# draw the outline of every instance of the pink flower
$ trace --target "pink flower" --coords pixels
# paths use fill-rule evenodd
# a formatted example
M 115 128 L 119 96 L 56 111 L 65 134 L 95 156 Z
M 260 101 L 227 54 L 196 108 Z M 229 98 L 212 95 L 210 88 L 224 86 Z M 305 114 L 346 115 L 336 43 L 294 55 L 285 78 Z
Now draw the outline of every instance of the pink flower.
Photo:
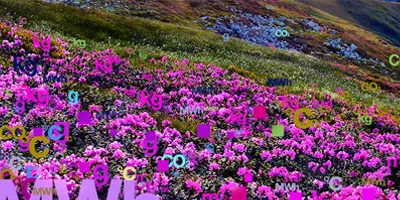
M 165 56 L 163 56 L 161 60 L 162 62 L 163 63 L 167 61 L 167 57 Z
M 163 127 L 172 125 L 172 122 L 168 120 L 164 120 L 163 122 L 162 120 L 162 125 Z
M 127 155 L 125 153 L 118 149 L 114 152 L 113 157 L 116 158 L 123 158 Z
M 189 62 L 190 61 L 186 58 L 185 57 L 182 63 L 183 65 L 187 65 Z
M 86 78 L 82 77 L 80 77 L 79 80 L 79 82 L 84 83 L 82 82 L 86 82 Z
M 242 153 L 245 151 L 245 145 L 243 144 L 236 144 L 235 142 L 234 147 L 234 149 L 239 152 Z
M 119 142 L 115 141 L 113 142 L 109 145 L 109 147 L 111 150 L 116 149 L 122 148 L 120 147 L 122 146 Z
M 339 159 L 344 160 L 346 160 L 349 156 L 349 154 L 345 153 L 347 152 L 341 151 L 335 156 Z
M 220 168 L 219 164 L 215 163 L 211 163 L 210 166 L 210 170 L 212 171 L 217 170 L 221 169 Z
M 240 155 L 237 157 L 238 162 L 239 161 L 243 161 L 245 164 L 248 160 L 248 159 L 246 155 L 244 154 Z
M 202 190 L 201 185 L 199 183 L 195 182 L 190 179 L 186 181 L 186 185 L 189 189 L 193 188 L 192 189 L 196 190 L 197 194 L 201 192 Z M 200 180 L 199 178 L 198 182 Z
M 170 147 L 169 147 L 165 149 L 164 153 L 167 154 L 171 155 L 175 153 L 175 149 Z
M 241 176 L 245 174 L 246 174 L 247 170 L 247 168 L 245 167 L 241 168 L 240 169 L 239 167 L 238 172 L 237 174 Z
M 266 161 L 271 161 L 272 159 L 272 154 L 268 152 L 264 151 L 261 153 L 261 157 L 264 159 L 266 159 Z
M 5 150 L 10 150 L 14 148 L 13 143 L 11 141 L 7 141 L 2 144 L 2 148 Z
M 314 154 L 314 158 L 320 159 L 323 158 L 323 154 L 319 152 L 315 152 Z
M 259 197 L 262 196 L 266 195 L 264 196 L 268 197 L 268 199 L 273 199 L 273 196 L 275 196 L 272 191 L 271 188 L 272 187 L 261 185 L 263 186 L 259 186 L 257 190 L 257 193 Z

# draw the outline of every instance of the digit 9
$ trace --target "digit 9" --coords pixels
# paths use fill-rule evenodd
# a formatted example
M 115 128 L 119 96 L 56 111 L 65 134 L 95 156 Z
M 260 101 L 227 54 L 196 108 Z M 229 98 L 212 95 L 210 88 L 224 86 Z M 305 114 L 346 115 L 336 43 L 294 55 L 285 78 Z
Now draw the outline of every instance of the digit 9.
M 108 174 L 109 176 L 108 167 L 106 164 L 97 164 L 93 169 L 93 174 L 95 178 L 95 185 L 99 187 L 103 186 L 103 185 L 107 184 L 107 183 L 109 179 Z M 102 175 L 99 174 L 101 173 L 97 171 L 100 169 L 104 170 L 103 171 Z M 101 180 L 103 181 L 100 181 Z

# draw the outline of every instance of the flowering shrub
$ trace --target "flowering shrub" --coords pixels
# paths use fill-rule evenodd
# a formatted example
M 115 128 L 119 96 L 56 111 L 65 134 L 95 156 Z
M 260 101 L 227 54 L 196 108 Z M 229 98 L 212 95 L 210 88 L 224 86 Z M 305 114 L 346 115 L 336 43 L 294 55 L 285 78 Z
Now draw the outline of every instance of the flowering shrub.
M 76 199 L 82 179 L 92 179 L 94 172 L 82 173 L 79 169 L 79 162 L 88 161 L 92 166 L 106 162 L 112 178 L 123 178 L 116 169 L 120 166 L 133 166 L 139 174 L 148 174 L 148 182 L 137 184 L 137 194 L 155 192 L 163 199 L 188 199 L 201 198 L 203 193 L 219 193 L 225 200 L 229 197 L 234 186 L 246 185 L 249 199 L 287 199 L 289 192 L 274 190 L 275 183 L 283 182 L 287 176 L 296 173 L 301 177 L 298 184 L 304 196 L 311 196 L 311 190 L 315 190 L 325 199 L 359 199 L 363 188 L 374 187 L 380 199 L 396 199 L 393 189 L 385 190 L 369 184 L 362 186 L 360 178 L 383 178 L 392 173 L 386 163 L 386 157 L 399 155 L 399 128 L 389 114 L 384 115 L 377 105 L 368 107 L 346 103 L 327 94 L 321 98 L 299 95 L 278 93 L 275 88 L 258 85 L 252 80 L 212 65 L 205 66 L 201 63 L 192 63 L 187 59 L 182 61 L 172 60 L 166 57 L 146 59 L 154 70 L 135 70 L 127 59 L 121 58 L 111 49 L 101 51 L 83 52 L 79 50 L 66 50 L 71 44 L 52 36 L 50 53 L 32 47 L 32 32 L 12 24 L 2 23 L 0 29 L 2 42 L 0 46 L 1 56 L 4 61 L 0 77 L 1 125 L 22 125 L 33 134 L 32 128 L 67 120 L 70 124 L 69 133 L 73 139 L 63 146 L 53 141 L 49 143 L 49 155 L 43 159 L 36 159 L 28 152 L 22 153 L 26 168 L 36 165 L 42 178 L 65 179 L 71 199 Z M 50 90 L 50 101 L 47 107 L 36 107 L 30 102 L 25 105 L 26 112 L 20 115 L 12 108 L 19 97 L 25 95 L 25 86 Z M 172 171 L 180 171 L 179 176 L 157 171 L 157 161 L 164 153 L 175 154 L 188 154 L 192 159 L 189 168 L 168 169 Z M 338 192 L 334 192 L 320 179 L 308 176 L 306 163 L 325 165 L 332 170 L 326 176 L 341 176 L 343 188 Z M 286 106 L 295 109 L 306 107 L 313 110 L 313 116 L 320 122 L 320 126 L 302 130 L 295 126 L 292 115 L 285 112 Z M 13 69 L 13 55 L 24 58 L 39 59 L 38 73 L 31 78 L 22 72 L 19 76 Z M 218 138 L 211 134 L 216 141 L 213 152 L 200 148 L 207 144 L 207 140 L 198 138 L 194 126 L 205 123 L 210 124 L 212 133 L 221 132 L 223 136 Z M 0 167 L 7 169 L 10 156 L 17 156 L 20 144 L 16 139 L 1 141 L 2 151 Z M 163 106 L 161 110 L 154 110 L 149 106 L 142 106 L 137 91 L 151 90 L 162 98 Z M 158 153 L 152 157 L 144 156 L 144 136 L 147 131 L 155 131 L 158 139 Z M 204 109 L 204 114 L 180 115 L 179 108 L 186 106 L 216 107 L 212 110 Z M 249 106 L 262 105 L 267 106 L 267 117 L 261 120 L 253 118 Z M 43 83 L 42 76 L 55 72 L 67 77 L 68 82 Z M 102 110 L 116 111 L 121 113 L 116 119 L 95 119 L 95 113 Z M 193 94 L 190 89 L 201 85 L 205 87 L 213 86 L 217 94 Z M 115 58 L 111 70 L 96 70 L 96 61 L 104 61 L 110 57 Z M 77 112 L 91 112 L 91 126 L 78 124 Z M 272 137 L 272 124 L 284 125 L 285 136 L 281 138 Z M 356 114 L 362 111 L 372 117 L 372 125 L 359 124 Z M 78 91 L 80 99 L 77 104 L 69 105 L 67 95 L 70 90 Z M 28 177 L 23 169 L 13 172 L 20 185 Z M 247 120 L 243 123 L 235 123 L 231 116 L 237 113 L 245 114 Z M 100 199 L 105 199 L 109 183 L 97 188 Z M 227 139 L 227 133 L 238 129 L 242 130 L 241 137 Z M 248 173 L 253 174 L 253 182 L 245 184 L 243 176 Z M 281 105 L 280 99 L 297 101 L 297 105 Z M 319 111 L 320 106 L 331 105 L 329 112 Z M 112 128 L 117 130 L 115 137 L 108 134 Z M 160 191 L 163 186 L 171 186 L 172 190 Z M 151 74 L 153 79 L 144 79 L 143 74 Z M 24 193 L 18 186 L 18 192 L 20 199 Z M 179 65 L 180 70 L 169 70 Z M 10 90 L 11 95 L 6 95 L 5 89 Z M 65 170 L 60 171 L 61 166 L 66 166 Z M 186 70 L 190 67 L 196 70 Z

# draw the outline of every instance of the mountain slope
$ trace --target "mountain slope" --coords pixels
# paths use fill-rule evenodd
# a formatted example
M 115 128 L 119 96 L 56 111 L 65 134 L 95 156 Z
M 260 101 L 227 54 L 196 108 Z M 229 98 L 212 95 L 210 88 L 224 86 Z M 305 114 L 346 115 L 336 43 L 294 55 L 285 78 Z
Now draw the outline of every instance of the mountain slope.
M 298 1 L 315 7 L 331 14 L 342 18 L 360 25 L 365 28 L 372 31 L 377 34 L 382 36 L 390 40 L 394 45 L 400 46 L 400 3 L 386 2 L 382 1 L 370 0 L 331 0 L 327 1 L 315 0 L 296 0 Z
M 380 67 L 381 60 L 349 66 L 339 66 L 336 62 L 357 63 L 357 56 L 373 58 L 387 55 L 379 49 L 394 47 L 379 43 L 380 37 L 353 24 L 301 3 L 283 2 L 276 4 L 270 15 L 263 12 L 264 8 L 251 5 L 246 1 L 212 1 L 195 12 L 206 13 L 205 7 L 226 4 L 226 13 L 233 14 L 232 19 L 213 12 L 199 18 L 191 14 L 188 20 L 176 10 L 195 3 L 192 1 L 166 5 L 169 1 L 150 1 L 148 5 L 159 6 L 152 11 L 163 9 L 163 14 L 173 16 L 168 23 L 150 17 L 146 19 L 96 10 L 32 1 L 2 0 L 0 4 L 0 16 L 5 17 L 7 12 L 13 14 L 0 25 L 1 50 L 0 59 L 0 124 L 18 124 L 31 129 L 60 121 L 69 121 L 72 140 L 62 146 L 52 141 L 43 148 L 50 148 L 48 157 L 36 159 L 28 152 L 21 154 L 28 159 L 25 166 L 35 165 L 67 180 L 71 199 L 76 199 L 83 180 L 94 176 L 100 199 L 106 199 L 109 180 L 121 176 L 121 167 L 133 166 L 137 174 L 143 174 L 148 180 L 138 185 L 138 193 L 153 192 L 161 196 L 163 200 L 204 198 L 204 194 L 217 193 L 229 199 L 235 186 L 244 184 L 249 199 L 289 199 L 290 192 L 278 189 L 288 176 L 297 176 L 303 197 L 309 196 L 314 189 L 325 199 L 360 199 L 362 189 L 373 188 L 380 199 L 396 199 L 392 186 L 364 186 L 360 178 L 398 176 L 398 170 L 389 170 L 386 160 L 390 157 L 399 155 L 400 147 L 398 98 L 400 85 L 388 76 L 381 75 L 394 67 Z M 11 106 L 25 96 L 25 86 L 47 90 L 52 95 L 47 106 L 37 106 L 30 100 L 25 108 L 30 111 L 18 115 Z M 157 161 L 166 154 L 174 156 L 187 154 L 192 157 L 189 168 L 170 168 L 170 172 L 160 172 Z M 38 58 L 40 62 L 36 74 L 32 78 L 13 70 L 13 55 L 26 58 Z M 109 120 L 92 118 L 91 123 L 85 125 L 77 112 L 89 112 L 90 116 L 105 110 L 118 111 L 118 116 Z M 33 34 L 51 34 L 51 53 L 33 47 Z M 340 184 L 347 188 L 338 193 L 322 182 L 324 177 L 342 177 Z M 47 73 L 66 75 L 68 83 L 43 83 L 42 78 Z M 21 143 L 14 139 L 2 143 L 3 149 L 13 155 L 21 155 L 17 148 Z M 207 110 L 190 115 L 182 115 L 179 108 L 186 107 L 216 107 L 217 110 Z M 268 86 L 269 78 L 288 78 L 294 85 L 274 87 Z M 271 37 L 272 28 L 286 28 L 292 35 L 285 38 Z M 79 92 L 79 101 L 75 106 L 68 102 L 70 89 Z M 215 91 L 211 95 L 191 90 L 198 86 L 213 87 Z M 375 82 L 382 88 L 375 91 L 363 91 L 361 86 Z M 150 156 L 146 143 L 147 132 L 155 132 Z M 16 21 L 19 15 L 26 16 L 28 23 L 22 27 L 8 22 Z M 327 43 L 328 38 L 341 41 L 342 53 Z M 298 122 L 309 122 L 316 119 L 315 127 L 301 128 Z M 297 121 L 294 112 L 308 108 L 311 113 L 303 114 Z M 85 161 L 94 169 L 84 173 L 80 163 Z M 86 41 L 87 47 L 78 47 L 72 44 L 77 39 Z M 277 49 L 265 47 L 265 39 L 279 45 Z M 202 131 L 197 127 L 209 124 L 205 137 L 199 137 Z M 325 35 L 318 30 L 321 25 L 330 27 Z M 216 145 L 212 152 L 202 148 L 211 143 Z M 283 134 L 277 137 L 274 125 L 278 125 Z M 229 40 L 219 35 L 226 32 L 232 33 Z M 17 179 L 26 178 L 26 174 L 20 170 Z M 64 164 L 70 172 L 56 170 Z M 11 94 L 5 95 L 1 91 L 12 88 Z M 357 40 L 357 35 L 367 35 L 367 39 Z M 253 179 L 250 183 L 245 180 L 250 173 Z M 126 52 L 127 47 L 133 48 L 134 53 Z M 248 32 L 261 29 L 262 34 Z M 160 191 L 161 186 L 167 186 L 166 191 Z M 287 49 L 299 47 L 300 51 Z M 318 172 L 312 172 L 311 168 L 317 168 Z M 112 61 L 108 67 L 105 61 Z M 370 40 L 377 43 L 367 44 Z
M 246 42 L 232 39 L 228 42 L 224 42 L 223 38 L 208 31 L 185 27 L 141 18 L 120 16 L 115 14 L 89 10 L 84 10 L 59 4 L 25 1 L 18 2 L 10 0 L 0 2 L 0 6 L 7 9 L 0 10 L 0 14 L 4 16 L 11 11 L 17 16 L 28 16 L 28 26 L 37 31 L 44 30 L 61 33 L 68 40 L 72 41 L 72 37 L 86 40 L 90 49 L 105 49 L 114 45 L 114 51 L 122 55 L 128 56 L 123 48 L 134 45 L 136 52 L 144 52 L 151 56 L 158 58 L 166 54 L 177 59 L 188 58 L 196 62 L 211 63 L 227 68 L 234 69 L 266 85 L 268 78 L 285 77 L 292 78 L 296 85 L 290 88 L 286 88 L 287 92 L 298 93 L 309 87 L 311 81 L 321 86 L 318 90 L 331 93 L 340 87 L 351 92 L 354 96 L 370 105 L 374 102 L 393 111 L 392 106 L 398 106 L 398 98 L 394 99 L 390 93 L 397 95 L 400 87 L 399 83 L 380 75 L 357 69 L 342 71 L 321 60 L 317 60 L 294 52 L 276 51 L 260 46 L 255 46 Z M 382 89 L 376 97 L 372 99 L 370 94 L 364 94 L 360 90 L 362 82 L 376 82 Z M 347 76 L 352 77 L 353 81 L 344 80 Z M 336 81 L 326 82 L 327 78 Z

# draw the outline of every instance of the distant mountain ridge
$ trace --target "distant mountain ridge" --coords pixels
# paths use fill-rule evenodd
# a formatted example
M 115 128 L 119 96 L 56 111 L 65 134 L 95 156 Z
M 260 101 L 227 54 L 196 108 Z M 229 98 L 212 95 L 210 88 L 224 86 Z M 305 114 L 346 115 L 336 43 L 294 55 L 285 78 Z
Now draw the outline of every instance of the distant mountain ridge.
M 382 1 L 368 0 L 330 0 L 326 1 L 316 0 L 296 0 L 305 4 L 310 5 L 319 9 L 341 18 L 352 22 L 357 24 L 381 36 L 386 38 L 392 42 L 395 46 L 400 46 L 400 4 L 390 2 L 399 2 L 399 0 L 386 0 L 386 2 Z

